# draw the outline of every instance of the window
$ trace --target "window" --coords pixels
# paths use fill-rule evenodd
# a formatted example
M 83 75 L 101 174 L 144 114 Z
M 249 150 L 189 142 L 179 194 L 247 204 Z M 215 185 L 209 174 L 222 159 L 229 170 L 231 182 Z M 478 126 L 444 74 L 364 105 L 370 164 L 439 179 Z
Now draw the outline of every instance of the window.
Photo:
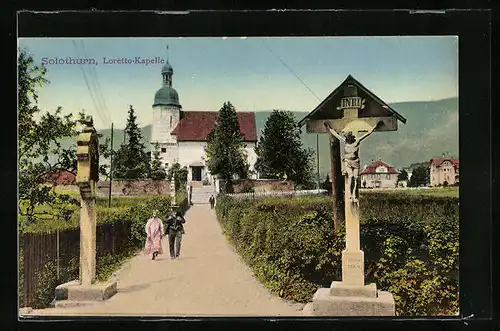
M 166 148 L 164 147 L 161 148 L 161 153 L 166 153 Z
M 390 174 L 387 174 L 386 177 L 387 180 L 390 180 Z

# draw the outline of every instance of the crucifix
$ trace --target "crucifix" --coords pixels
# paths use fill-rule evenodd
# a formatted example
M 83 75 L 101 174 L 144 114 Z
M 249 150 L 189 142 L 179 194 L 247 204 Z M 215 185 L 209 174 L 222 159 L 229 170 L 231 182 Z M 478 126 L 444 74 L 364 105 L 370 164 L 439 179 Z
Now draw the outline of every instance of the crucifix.
M 357 138 L 355 134 L 351 131 L 346 132 L 344 136 L 340 134 L 331 127 L 329 123 L 325 121 L 324 123 L 325 127 L 329 130 L 332 135 L 344 143 L 344 156 L 342 160 L 343 162 L 343 173 L 347 178 L 347 186 L 349 190 L 348 194 L 350 202 L 359 203 L 358 194 L 358 186 L 360 169 L 359 146 L 363 140 L 373 133 L 373 131 L 383 122 L 379 121 L 364 134 Z
M 345 81 L 338 87 L 310 113 L 299 122 L 300 126 L 307 124 L 307 133 L 328 133 L 331 145 L 331 159 L 332 179 L 335 197 L 334 201 L 343 200 L 343 207 L 345 214 L 346 244 L 345 249 L 342 253 L 342 276 L 341 281 L 333 281 L 330 288 L 319 288 L 314 296 L 311 304 L 312 314 L 318 316 L 393 316 L 395 309 L 393 297 L 389 292 L 377 291 L 375 284 L 365 285 L 364 272 L 364 253 L 360 247 L 360 198 L 359 194 L 360 158 L 360 146 L 363 141 L 375 132 L 384 131 L 397 131 L 398 119 L 404 123 L 407 120 L 349 75 Z M 334 218 L 342 215 L 339 211 L 340 203 L 334 203 Z M 343 144 L 344 156 L 340 156 L 340 144 Z
M 361 142 L 367 138 L 378 128 L 384 126 L 384 121 L 379 117 L 365 117 L 361 118 L 359 114 L 364 108 L 365 100 L 357 96 L 357 91 L 348 85 L 348 96 L 341 99 L 341 104 L 336 110 L 343 110 L 343 117 L 335 120 L 324 120 L 323 124 L 327 132 L 343 143 L 344 147 L 344 155 L 342 159 L 342 165 L 345 184 L 344 200 L 345 212 L 346 240 L 346 248 L 342 253 L 342 283 L 349 285 L 364 286 L 364 254 L 360 247 L 359 220 L 359 193 L 360 157 L 359 152 Z

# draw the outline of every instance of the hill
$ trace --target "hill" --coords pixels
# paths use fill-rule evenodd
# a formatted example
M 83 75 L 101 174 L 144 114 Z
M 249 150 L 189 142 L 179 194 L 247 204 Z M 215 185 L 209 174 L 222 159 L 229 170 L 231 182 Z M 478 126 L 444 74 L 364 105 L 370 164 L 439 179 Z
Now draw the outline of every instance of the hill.
M 409 166 L 414 163 L 421 163 L 445 153 L 455 156 L 459 156 L 458 113 L 458 98 L 452 98 L 437 101 L 405 102 L 390 104 L 394 109 L 408 120 L 406 124 L 399 123 L 399 129 L 395 132 L 386 132 L 376 133 L 363 142 L 360 150 L 362 167 L 369 164 L 373 160 L 381 159 L 399 169 Z M 323 179 L 330 170 L 329 160 L 328 136 L 324 134 L 319 134 L 319 143 L 320 174 Z M 259 137 L 267 119 L 272 111 L 256 111 L 256 124 Z M 316 152 L 316 134 L 307 134 L 304 127 L 302 135 L 304 146 Z M 123 129 L 114 129 L 114 147 L 118 148 L 123 141 Z M 140 129 L 148 146 L 151 134 L 151 124 Z M 294 112 L 295 118 L 300 121 L 309 111 Z M 99 130 L 104 139 L 111 136 L 111 129 Z M 68 141 L 65 145 L 72 143 Z

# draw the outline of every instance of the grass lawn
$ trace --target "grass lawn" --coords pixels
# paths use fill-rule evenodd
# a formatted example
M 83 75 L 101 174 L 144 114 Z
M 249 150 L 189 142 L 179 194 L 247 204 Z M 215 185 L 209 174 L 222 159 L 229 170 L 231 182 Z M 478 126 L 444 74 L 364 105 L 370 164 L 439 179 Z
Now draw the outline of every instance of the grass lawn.
M 377 193 L 398 194 L 402 194 L 415 196 L 418 195 L 428 196 L 451 197 L 459 197 L 459 187 L 452 186 L 454 187 L 444 187 L 422 188 L 412 188 L 378 189 L 365 189 L 361 190 L 362 194 Z

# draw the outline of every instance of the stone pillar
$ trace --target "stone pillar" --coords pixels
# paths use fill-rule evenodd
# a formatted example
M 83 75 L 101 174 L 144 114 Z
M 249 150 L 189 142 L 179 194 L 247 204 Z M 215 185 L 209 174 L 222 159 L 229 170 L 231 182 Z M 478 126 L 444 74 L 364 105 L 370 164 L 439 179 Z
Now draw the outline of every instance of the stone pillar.
M 115 281 L 110 281 L 100 284 L 96 282 L 96 192 L 96 184 L 99 179 L 99 164 L 98 137 L 93 125 L 93 121 L 91 117 L 87 117 L 82 122 L 85 126 L 79 136 L 77 143 L 77 173 L 76 182 L 79 187 L 81 197 L 80 220 L 80 258 L 79 279 L 57 286 L 55 290 L 55 299 L 52 305 L 56 307 L 69 307 L 80 306 L 89 303 L 105 300 L 117 293 L 117 285 Z
M 96 271 L 96 209 L 95 198 L 89 200 L 85 199 L 81 199 L 80 222 L 80 278 L 79 280 L 81 285 L 90 285 L 95 283 Z
M 360 248 L 359 214 L 359 205 L 350 201 L 351 196 L 350 193 L 350 188 L 345 189 L 345 215 L 346 237 L 346 248 L 342 253 L 342 282 L 349 285 L 364 286 L 364 253 Z

